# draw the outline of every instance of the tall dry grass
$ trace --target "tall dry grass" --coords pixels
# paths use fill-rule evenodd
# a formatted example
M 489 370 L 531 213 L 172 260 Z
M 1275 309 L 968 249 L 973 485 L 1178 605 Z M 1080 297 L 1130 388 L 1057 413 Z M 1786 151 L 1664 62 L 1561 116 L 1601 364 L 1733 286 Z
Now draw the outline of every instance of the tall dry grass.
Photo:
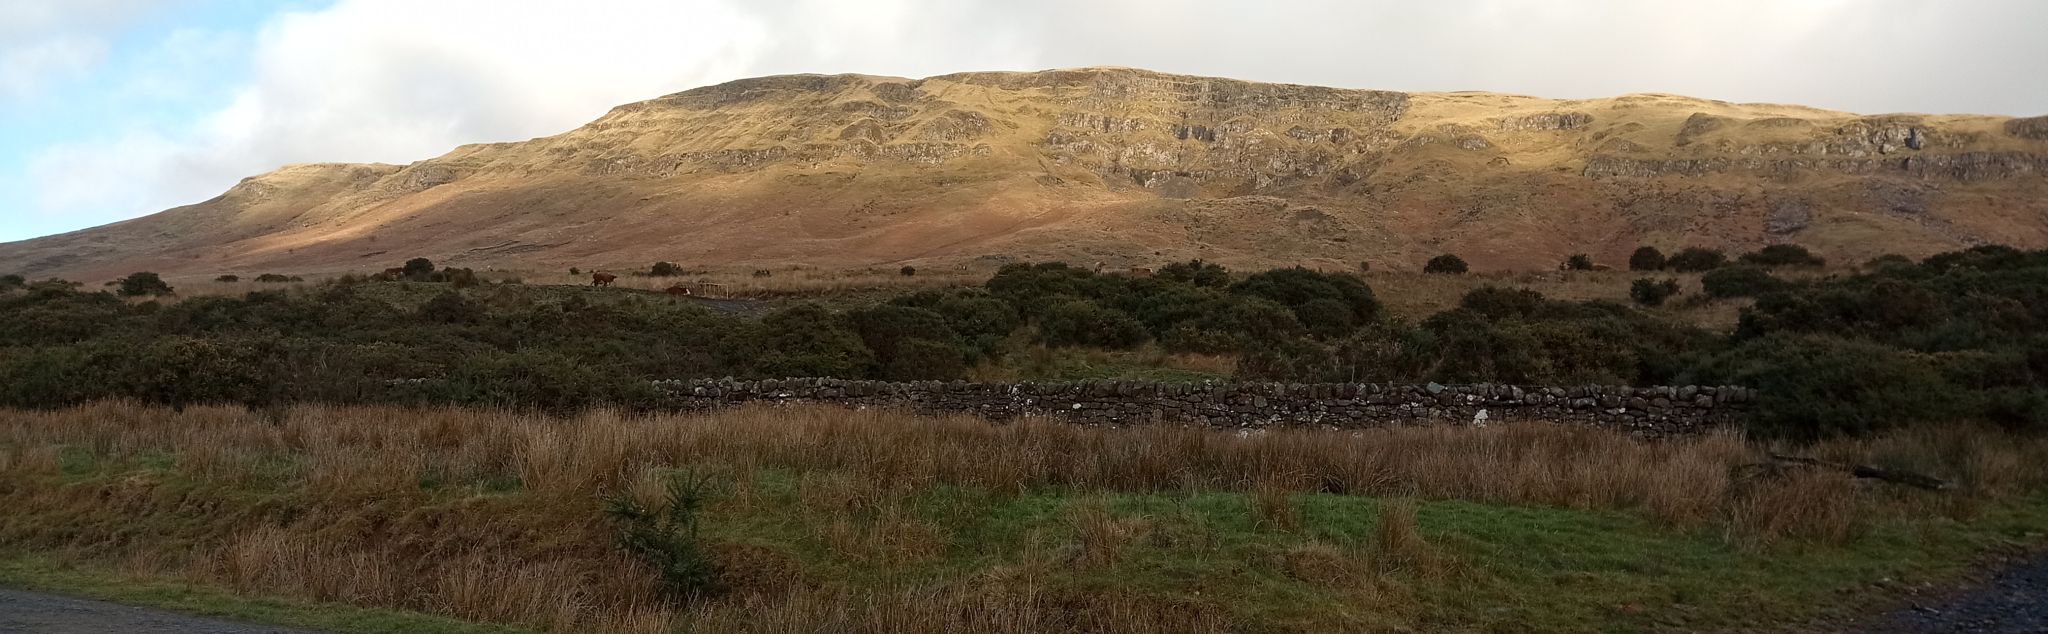
M 0 506 L 28 510 L 0 515 L 0 547 L 36 549 L 84 561 L 111 562 L 254 592 L 417 610 L 560 631 L 654 632 L 677 626 L 704 631 L 1212 631 L 1229 626 L 1214 610 L 1132 595 L 1072 595 L 1030 570 L 1110 566 L 1143 543 L 1199 543 L 1170 517 L 1118 515 L 1093 496 L 1116 492 L 1240 491 L 1261 530 L 1294 531 L 1306 523 L 1296 502 L 1306 492 L 1629 511 L 1684 530 L 1715 526 L 1737 541 L 1846 540 L 1872 517 L 1969 513 L 1973 507 L 1864 485 L 1827 471 L 1748 476 L 1767 451 L 1732 433 L 1655 442 L 1597 429 L 1543 424 L 1240 432 L 1176 427 L 1097 428 L 1028 420 L 1013 423 L 819 407 L 749 408 L 702 415 L 629 414 L 602 409 L 567 418 L 478 409 L 308 406 L 274 417 L 235 408 L 192 407 L 179 412 L 127 403 L 104 403 L 57 411 L 0 414 Z M 710 513 L 736 515 L 789 503 L 843 561 L 887 570 L 941 559 L 956 538 L 912 509 L 916 496 L 946 487 L 995 497 L 1060 490 L 1080 497 L 1058 520 L 1074 543 L 1007 578 L 956 584 L 922 581 L 861 591 L 813 577 L 785 553 L 736 540 L 713 546 L 732 571 L 736 594 L 694 607 L 663 604 L 654 578 L 619 553 L 596 499 L 620 490 L 652 503 L 677 470 L 726 482 Z M 1808 447 L 1821 458 L 1912 469 L 1956 480 L 1963 490 L 1939 500 L 1974 499 L 2038 491 L 2048 482 L 2048 444 L 1979 429 L 1954 428 Z M 1413 504 L 1389 503 L 1368 553 L 1308 547 L 1286 556 L 1295 575 L 1346 579 L 1393 570 L 1434 570 L 1444 565 L 1416 527 Z M 67 482 L 66 473 L 113 475 Z

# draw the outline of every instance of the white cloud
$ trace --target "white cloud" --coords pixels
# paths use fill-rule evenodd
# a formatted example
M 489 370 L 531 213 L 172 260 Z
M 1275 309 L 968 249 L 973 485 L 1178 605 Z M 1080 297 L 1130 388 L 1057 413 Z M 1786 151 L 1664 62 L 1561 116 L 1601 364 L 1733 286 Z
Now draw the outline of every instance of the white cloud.
M 0 102 L 32 99 L 41 95 L 45 86 L 55 79 L 81 76 L 104 61 L 109 48 L 108 35 L 170 2 L 162 0 L 12 0 L 0 3 Z
M 1622 0 L 1437 0 L 1433 1 L 1275 0 L 618 0 L 600 3 L 535 0 L 341 0 L 323 9 L 279 15 L 246 42 L 256 65 L 229 105 L 185 129 L 142 129 L 108 142 L 50 147 L 33 158 L 39 210 L 100 220 L 138 215 L 212 196 L 243 177 L 296 161 L 408 161 L 431 157 L 461 143 L 523 139 L 570 129 L 619 104 L 738 77 L 791 72 L 862 72 L 916 77 L 957 71 L 1119 65 L 1259 80 L 1407 90 L 1494 90 L 1570 98 L 1657 90 L 1733 100 L 1793 102 L 1864 111 L 2048 112 L 2048 83 L 2034 79 L 2048 60 L 2048 40 L 2030 32 L 2048 21 L 2048 2 L 2024 0 L 1727 0 L 1705 3 Z M 35 17 L 0 1 L 0 23 L 102 24 L 145 0 L 92 0 L 70 17 Z M 23 68 L 76 68 L 91 56 L 50 52 Z M 32 28 L 0 31 L 0 43 L 50 40 Z M 222 41 L 194 36 L 192 48 Z M 151 88 L 175 93 L 175 82 Z

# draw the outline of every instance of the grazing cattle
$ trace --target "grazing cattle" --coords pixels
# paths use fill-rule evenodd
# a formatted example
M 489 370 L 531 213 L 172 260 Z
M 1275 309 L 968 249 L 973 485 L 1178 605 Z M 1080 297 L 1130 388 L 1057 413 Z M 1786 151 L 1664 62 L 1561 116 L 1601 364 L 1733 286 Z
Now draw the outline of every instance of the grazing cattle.
M 402 267 L 386 268 L 379 276 L 381 279 L 394 281 L 403 278 L 405 272 Z
M 678 284 L 670 287 L 666 289 L 665 293 L 672 296 L 690 296 L 693 294 L 692 289 L 687 286 Z
M 616 276 L 612 274 L 599 272 L 601 273 L 593 273 L 592 278 L 592 285 L 600 287 L 610 287 L 616 279 Z

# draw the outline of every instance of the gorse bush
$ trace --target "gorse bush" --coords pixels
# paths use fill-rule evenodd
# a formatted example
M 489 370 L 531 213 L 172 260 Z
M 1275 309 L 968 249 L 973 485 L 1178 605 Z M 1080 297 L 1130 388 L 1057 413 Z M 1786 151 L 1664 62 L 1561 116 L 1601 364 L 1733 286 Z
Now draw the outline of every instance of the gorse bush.
M 1467 272 L 1468 267 L 1465 261 L 1456 255 L 1444 254 L 1432 258 L 1424 266 L 1424 273 L 1449 274 L 1462 274 Z
M 215 282 L 230 283 L 239 282 L 241 277 L 231 274 L 226 274 L 215 277 Z
M 1667 264 L 1665 255 L 1655 247 L 1643 246 L 1634 251 L 1629 260 L 1629 268 L 1633 271 L 1660 271 L 1666 268 Z
M 1707 273 L 1701 278 L 1702 288 L 1707 295 L 1717 298 L 1752 297 L 1786 288 L 1786 283 L 1774 277 L 1766 270 L 1760 267 L 1748 265 L 1718 268 Z
M 1569 270 L 1594 270 L 1595 264 L 1589 256 L 1585 254 L 1573 254 L 1564 261 L 1561 268 Z
M 151 272 L 135 272 L 117 281 L 118 293 L 123 296 L 135 297 L 144 296 L 160 296 L 173 294 L 173 288 L 163 280 L 158 274 Z
M 1726 256 L 1722 251 L 1694 247 L 1685 249 L 1667 258 L 1666 264 L 1670 269 L 1680 272 L 1704 272 L 1718 268 L 1726 264 L 1727 260 Z
M 1668 278 L 1660 280 L 1642 278 L 1633 281 L 1630 288 L 1630 295 L 1632 300 L 1641 305 L 1653 307 L 1660 306 L 1668 299 L 1680 293 L 1681 288 L 1677 280 Z
M 1779 244 L 1764 247 L 1758 251 L 1745 254 L 1739 258 L 1742 263 L 1765 267 L 1819 267 L 1825 265 L 1825 259 L 1815 255 L 1802 246 L 1790 244 Z
M 410 278 L 415 277 L 421 277 L 436 272 L 436 265 L 431 260 L 422 257 L 423 258 L 414 258 L 405 262 L 402 268 L 403 275 Z
M 650 268 L 649 275 L 656 277 L 669 277 L 683 275 L 684 273 L 681 267 L 671 262 L 663 261 L 654 263 Z

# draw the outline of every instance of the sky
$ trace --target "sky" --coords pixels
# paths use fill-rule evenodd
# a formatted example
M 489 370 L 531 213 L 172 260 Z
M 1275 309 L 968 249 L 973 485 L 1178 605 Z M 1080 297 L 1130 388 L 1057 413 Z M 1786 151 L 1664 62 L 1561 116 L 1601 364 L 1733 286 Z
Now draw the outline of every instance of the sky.
M 1408 91 L 1485 90 L 1567 99 L 1662 91 L 1733 101 L 1795 103 L 1866 113 L 1915 112 L 2048 115 L 2048 0 L 993 0 L 0 0 L 0 242 L 110 223 L 208 199 L 243 179 L 293 162 L 407 162 L 431 158 L 465 143 L 523 140 L 572 129 L 621 104 L 737 78 L 799 72 L 924 76 L 975 70 L 1019 70 L 1108 65 L 1251 80 Z

